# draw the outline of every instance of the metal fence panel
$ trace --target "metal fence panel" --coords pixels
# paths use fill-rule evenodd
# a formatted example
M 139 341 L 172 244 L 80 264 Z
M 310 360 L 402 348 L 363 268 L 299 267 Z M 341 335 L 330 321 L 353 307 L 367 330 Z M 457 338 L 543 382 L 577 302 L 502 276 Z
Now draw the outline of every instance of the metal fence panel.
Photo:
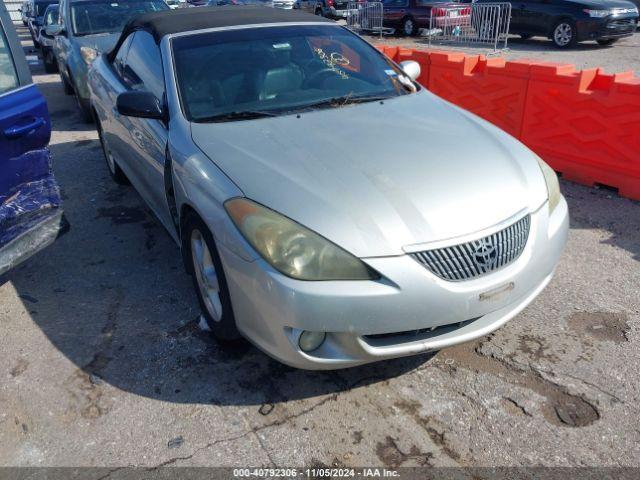
M 350 1 L 347 7 L 347 25 L 350 29 L 361 32 L 369 32 L 382 34 L 383 28 L 383 6 L 382 2 Z
M 495 51 L 507 48 L 507 44 L 511 15 L 511 4 L 506 2 L 502 3 L 478 3 L 450 6 L 434 7 L 431 12 L 429 30 L 422 33 L 428 35 L 430 46 L 432 42 L 442 42 L 468 44 L 480 44 L 492 46 Z

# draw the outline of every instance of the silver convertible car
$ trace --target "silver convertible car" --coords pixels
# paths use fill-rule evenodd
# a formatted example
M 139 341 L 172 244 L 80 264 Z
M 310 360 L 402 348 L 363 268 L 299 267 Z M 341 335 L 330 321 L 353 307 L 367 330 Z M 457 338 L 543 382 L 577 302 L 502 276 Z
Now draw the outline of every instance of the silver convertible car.
M 222 340 L 244 336 L 272 357 L 292 366 L 310 369 L 332 369 L 435 350 L 484 336 L 504 324 L 529 304 L 549 282 L 567 238 L 569 213 L 554 172 L 531 151 L 499 129 L 429 93 L 415 82 L 420 67 L 413 61 L 397 65 L 351 31 L 328 20 L 304 13 L 249 6 L 188 9 L 144 14 L 128 24 L 112 53 L 98 57 L 89 75 L 91 103 L 109 170 L 115 181 L 132 183 L 180 246 L 187 269 L 192 275 L 203 313 L 213 333 Z

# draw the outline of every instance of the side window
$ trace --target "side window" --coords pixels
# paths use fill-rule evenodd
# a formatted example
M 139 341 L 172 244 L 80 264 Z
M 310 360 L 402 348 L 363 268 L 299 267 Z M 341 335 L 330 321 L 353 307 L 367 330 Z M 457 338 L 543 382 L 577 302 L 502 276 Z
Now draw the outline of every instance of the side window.
M 128 88 L 134 90 L 145 90 L 154 94 L 158 99 L 162 99 L 165 91 L 163 70 L 159 47 L 149 33 L 144 31 L 139 31 L 135 33 L 128 52 L 122 75 L 122 79 Z
M 113 66 L 117 73 L 122 77 L 126 58 L 131 43 L 135 33 L 129 35 L 126 39 L 121 45 L 113 61 Z
M 13 60 L 2 25 L 0 23 L 0 94 L 2 94 L 17 87 L 18 85 L 18 79 L 16 69 Z

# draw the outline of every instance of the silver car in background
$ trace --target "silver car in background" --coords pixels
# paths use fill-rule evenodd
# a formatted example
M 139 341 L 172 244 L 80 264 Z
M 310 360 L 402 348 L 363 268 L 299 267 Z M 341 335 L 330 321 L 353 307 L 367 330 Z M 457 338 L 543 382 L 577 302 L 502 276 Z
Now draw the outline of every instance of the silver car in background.
M 128 20 L 146 12 L 170 10 L 164 0 L 59 0 L 59 23 L 46 27 L 45 32 L 49 37 L 54 37 L 53 50 L 65 94 L 75 95 L 79 109 L 84 121 L 91 122 L 93 119 L 89 105 L 89 91 L 86 83 L 88 70 L 99 52 L 111 50 L 117 41 L 124 26 Z
M 568 211 L 554 172 L 532 152 L 501 130 L 429 93 L 415 82 L 420 67 L 412 61 L 398 66 L 348 29 L 309 14 L 257 7 L 207 7 L 144 15 L 128 25 L 113 52 L 97 59 L 89 76 L 92 105 L 110 173 L 117 182 L 131 182 L 180 246 L 208 324 L 218 339 L 232 339 L 241 334 L 271 356 L 292 366 L 310 369 L 333 369 L 440 349 L 489 334 L 526 307 L 550 281 L 568 235 Z

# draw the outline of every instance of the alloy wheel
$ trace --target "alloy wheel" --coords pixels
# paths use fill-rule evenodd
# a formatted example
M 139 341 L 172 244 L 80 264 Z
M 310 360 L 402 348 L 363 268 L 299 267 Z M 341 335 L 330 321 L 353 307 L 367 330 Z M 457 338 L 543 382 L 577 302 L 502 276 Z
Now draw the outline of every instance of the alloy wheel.
M 554 32 L 554 39 L 555 43 L 559 46 L 564 46 L 568 45 L 571 41 L 573 36 L 573 31 L 571 26 L 567 23 L 559 23 Z
M 404 31 L 407 36 L 409 36 L 413 34 L 414 30 L 414 25 L 413 20 L 409 19 L 406 19 L 404 25 Z
M 202 233 L 197 228 L 192 230 L 190 242 L 193 266 L 198 288 L 205 305 L 210 316 L 215 322 L 220 322 L 222 318 L 223 312 L 220 296 L 220 287 L 218 275 L 210 252 L 208 246 Z

